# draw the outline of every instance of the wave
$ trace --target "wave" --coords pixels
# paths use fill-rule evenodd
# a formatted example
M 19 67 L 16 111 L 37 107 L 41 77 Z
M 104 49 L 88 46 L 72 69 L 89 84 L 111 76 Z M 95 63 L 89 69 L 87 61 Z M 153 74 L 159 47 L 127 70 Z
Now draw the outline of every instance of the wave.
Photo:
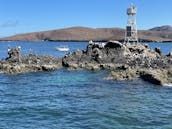
M 168 83 L 170 84 L 165 84 L 162 86 L 171 87 L 172 87 L 172 83 Z

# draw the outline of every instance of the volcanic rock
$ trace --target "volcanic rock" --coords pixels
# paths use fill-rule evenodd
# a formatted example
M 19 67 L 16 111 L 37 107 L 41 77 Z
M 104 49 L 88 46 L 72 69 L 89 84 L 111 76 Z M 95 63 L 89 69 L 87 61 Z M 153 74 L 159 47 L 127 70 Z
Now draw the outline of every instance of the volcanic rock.
M 66 55 L 62 60 L 62 62 L 63 66 L 72 69 L 80 69 L 82 68 L 91 70 L 95 70 L 108 69 L 112 71 L 109 76 L 108 79 L 122 80 L 128 80 L 133 79 L 139 77 L 154 84 L 161 85 L 171 83 L 171 78 L 172 78 L 170 69 L 172 68 L 172 60 L 171 56 L 166 56 L 162 55 L 161 51 L 158 47 L 154 50 L 149 48 L 148 45 L 138 44 L 121 44 L 120 42 L 116 41 L 110 41 L 106 43 L 92 43 L 88 45 L 86 51 L 77 51 Z
M 9 73 L 11 74 L 27 72 L 48 71 L 55 70 L 59 68 L 64 67 L 71 70 L 83 69 L 94 70 L 100 70 L 105 69 L 111 71 L 110 76 L 109 74 L 108 79 L 123 80 L 128 80 L 140 77 L 144 80 L 157 85 L 172 84 L 172 54 L 166 55 L 166 56 L 162 54 L 160 49 L 158 48 L 154 50 L 149 48 L 149 46 L 138 43 L 139 44 L 134 44 L 126 43 L 128 44 L 123 44 L 117 41 L 111 41 L 104 43 L 92 43 L 88 44 L 86 51 L 80 50 L 70 53 L 69 53 L 62 58 L 53 57 L 49 56 L 35 55 L 31 53 L 26 56 L 21 53 L 21 48 L 19 47 L 12 49 L 8 49 L 8 54 L 9 56 L 5 59 L 0 61 L 0 73 Z
M 49 71 L 57 69 L 61 67 L 61 59 L 59 58 L 48 56 L 35 55 L 31 53 L 27 56 L 24 56 L 21 52 L 20 48 L 18 47 L 14 49 L 8 49 L 8 55 L 9 55 L 5 60 L 1 60 L 0 63 L 0 72 L 3 73 L 7 73 L 14 74 L 28 72 L 45 71 Z

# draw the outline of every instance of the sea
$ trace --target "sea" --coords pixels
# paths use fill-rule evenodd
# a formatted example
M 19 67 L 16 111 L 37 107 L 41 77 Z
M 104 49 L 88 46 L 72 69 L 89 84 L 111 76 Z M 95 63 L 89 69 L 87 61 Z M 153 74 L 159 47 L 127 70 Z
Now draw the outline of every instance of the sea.
M 93 71 L 81 70 L 71 71 L 64 68 L 50 72 L 27 73 L 10 75 L 11 74 L 0 74 L 0 129 L 172 129 L 172 87 L 168 86 L 163 87 L 154 85 L 139 79 L 128 81 L 118 81 L 108 80 L 104 79 L 108 76 L 109 71 Z M 31 52 L 36 54 L 45 55 L 49 55 L 61 57 L 69 52 L 58 52 L 55 48 L 62 45 L 66 45 L 69 46 L 71 52 L 80 49 L 86 50 L 87 42 L 0 42 L 0 59 L 3 59 L 7 57 L 7 51 L 8 47 L 13 48 L 20 45 L 22 52 L 26 55 Z M 172 49 L 172 43 L 149 43 L 150 48 L 160 47 L 164 54 L 168 54 Z

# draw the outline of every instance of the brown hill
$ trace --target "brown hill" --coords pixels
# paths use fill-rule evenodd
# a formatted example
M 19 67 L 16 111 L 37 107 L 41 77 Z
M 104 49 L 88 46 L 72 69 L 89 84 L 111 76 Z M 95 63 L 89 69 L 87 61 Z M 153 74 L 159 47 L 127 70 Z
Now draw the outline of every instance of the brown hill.
M 25 41 L 87 41 L 91 40 L 98 41 L 117 40 L 122 41 L 124 38 L 125 33 L 124 29 L 118 28 L 95 28 L 97 29 L 82 27 L 74 27 L 70 28 L 55 30 L 39 32 L 30 33 L 24 34 L 20 34 L 9 37 L 1 38 L 0 40 L 6 40 Z M 142 41 L 150 41 L 161 42 L 172 41 L 172 32 L 161 31 L 145 30 L 140 30 L 138 36 L 139 34 L 139 39 Z
M 154 31 L 161 31 L 168 32 L 172 32 L 172 26 L 168 25 L 164 25 L 166 26 L 155 27 L 149 30 Z

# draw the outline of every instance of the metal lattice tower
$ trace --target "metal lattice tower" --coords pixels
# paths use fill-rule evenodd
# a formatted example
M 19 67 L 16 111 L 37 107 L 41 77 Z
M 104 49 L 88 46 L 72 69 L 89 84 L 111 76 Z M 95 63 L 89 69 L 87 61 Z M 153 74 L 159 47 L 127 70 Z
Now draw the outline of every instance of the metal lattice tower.
M 127 23 L 125 34 L 125 43 L 132 43 L 137 44 L 138 42 L 137 30 L 136 17 L 137 10 L 135 6 L 132 4 L 131 3 L 131 7 L 127 9 L 128 20 Z

